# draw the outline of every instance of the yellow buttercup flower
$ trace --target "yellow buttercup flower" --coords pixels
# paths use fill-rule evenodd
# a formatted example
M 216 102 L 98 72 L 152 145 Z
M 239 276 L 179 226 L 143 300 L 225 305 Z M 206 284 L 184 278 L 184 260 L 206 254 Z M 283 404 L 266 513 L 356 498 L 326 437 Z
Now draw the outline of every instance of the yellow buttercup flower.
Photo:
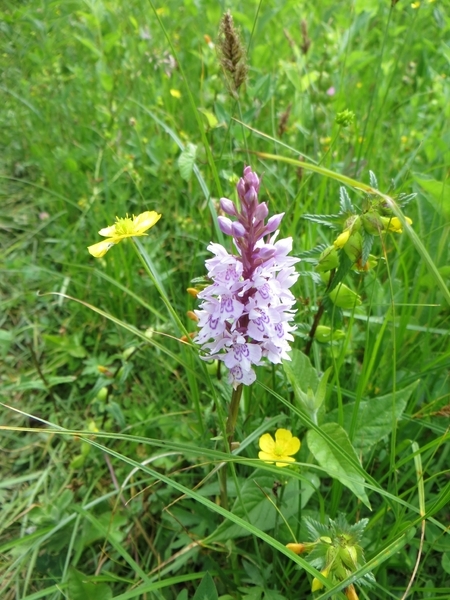
M 103 257 L 110 248 L 122 240 L 131 237 L 135 237 L 147 235 L 145 232 L 156 224 L 157 221 L 161 218 L 161 214 L 159 214 L 154 211 L 146 211 L 137 216 L 121 218 L 117 217 L 114 225 L 101 229 L 98 233 L 107 239 L 88 247 L 89 253 L 97 258 Z
M 285 429 L 278 429 L 275 434 L 275 441 L 269 433 L 263 434 L 259 440 L 259 446 L 261 450 L 258 455 L 261 460 L 271 463 L 275 462 L 277 467 L 285 467 L 290 462 L 295 462 L 295 459 L 291 456 L 296 454 L 299 451 L 301 444 L 300 440 L 296 437 L 294 437 L 290 431 Z

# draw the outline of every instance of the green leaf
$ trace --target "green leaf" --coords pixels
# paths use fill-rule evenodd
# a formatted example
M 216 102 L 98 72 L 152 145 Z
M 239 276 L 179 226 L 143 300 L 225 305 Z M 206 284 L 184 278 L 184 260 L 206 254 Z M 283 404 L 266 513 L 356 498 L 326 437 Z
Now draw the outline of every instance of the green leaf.
M 247 515 L 251 524 L 262 531 L 266 531 L 272 529 L 277 521 L 282 520 L 274 505 L 269 498 L 276 504 L 276 499 L 272 490 L 276 477 L 272 474 L 262 473 L 259 469 L 255 475 L 246 481 L 241 489 L 241 497 L 236 499 L 232 509 L 233 514 L 247 520 Z M 301 504 L 303 508 L 317 488 L 318 481 L 309 477 L 302 480 L 300 487 L 298 479 L 291 478 L 285 486 L 282 502 L 279 508 L 284 518 L 288 520 L 298 512 L 298 498 L 301 493 Z M 211 537 L 215 541 L 223 541 L 248 535 L 248 530 L 238 525 L 225 520 Z M 283 477 L 283 472 L 287 469 L 280 469 L 280 477 Z M 242 503 L 246 506 L 244 511 Z
M 192 175 L 193 170 L 195 161 L 196 155 L 197 146 L 191 143 L 187 143 L 185 149 L 181 153 L 178 159 L 178 165 L 181 177 L 185 180 L 189 181 Z
M 90 581 L 91 577 L 85 575 L 79 571 L 72 567 L 69 569 L 68 584 L 68 597 L 71 600 L 108 600 L 112 598 L 112 592 L 108 585 L 104 583 L 91 583 Z
M 394 396 L 392 393 L 365 401 L 363 401 L 359 404 L 358 413 L 355 431 L 355 437 L 353 443 L 357 453 L 364 453 L 386 436 L 391 433 L 393 425 L 393 417 L 395 414 L 395 421 L 399 419 L 404 411 L 411 395 L 420 381 L 416 381 L 405 388 L 395 393 L 395 406 L 394 403 Z M 353 412 L 355 409 L 355 403 L 350 403 L 343 406 L 344 416 L 343 426 L 345 430 L 349 431 L 351 425 Z M 331 422 L 336 421 L 338 417 L 338 411 L 336 409 L 327 414 L 326 421 Z
M 427 200 L 431 203 L 435 210 L 447 219 L 450 219 L 450 183 L 441 182 L 431 178 L 426 178 L 419 175 L 414 175 L 414 179 L 427 193 Z
M 195 593 L 193 600 L 218 600 L 218 594 L 213 580 L 210 574 L 207 572 L 200 583 L 200 584 Z
M 345 214 L 350 213 L 355 213 L 355 210 L 347 191 L 345 187 L 341 186 L 339 194 L 340 194 L 340 206 L 341 212 Z
M 306 355 L 299 350 L 293 349 L 290 355 L 292 361 L 283 361 L 283 367 L 294 392 L 298 407 L 308 414 L 313 421 L 317 423 L 317 411 L 321 402 L 317 405 L 314 394 L 319 384 L 319 380 L 317 372 Z
M 441 564 L 443 569 L 446 573 L 450 574 L 450 552 L 447 552 L 442 554 Z
M 343 454 L 337 452 L 319 432 L 314 430 L 309 430 L 307 434 L 307 442 L 310 450 L 321 467 L 325 469 L 330 476 L 337 479 L 344 485 L 350 489 L 367 507 L 371 508 L 364 486 L 364 479 L 354 466 L 351 459 L 359 461 L 358 456 L 348 437 L 344 429 L 336 423 L 326 423 L 320 429 L 340 447 L 340 448 L 351 460 L 347 460 Z

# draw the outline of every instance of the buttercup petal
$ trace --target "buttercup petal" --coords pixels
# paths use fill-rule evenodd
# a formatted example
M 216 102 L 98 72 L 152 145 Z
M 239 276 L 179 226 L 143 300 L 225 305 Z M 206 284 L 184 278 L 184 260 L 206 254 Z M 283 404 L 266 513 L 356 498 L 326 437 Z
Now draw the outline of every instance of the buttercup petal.
M 272 458 L 275 446 L 275 442 L 272 437 L 269 433 L 265 433 L 260 437 L 259 442 L 259 446 L 263 453 L 269 453 Z
M 155 225 L 157 221 L 161 218 L 161 215 L 154 211 L 146 211 L 134 218 L 134 223 L 136 230 L 135 235 L 143 235 L 144 232 Z
M 260 451 L 258 454 L 259 459 L 264 461 L 272 463 L 274 462 L 274 458 L 272 453 L 268 453 L 263 451 Z
M 300 450 L 301 444 L 300 440 L 296 437 L 292 437 L 292 438 L 287 444 L 285 448 L 285 453 L 288 455 L 294 455 Z
M 110 248 L 116 244 L 116 240 L 112 238 L 108 239 L 100 242 L 90 246 L 88 248 L 89 253 L 96 258 L 100 258 L 104 256 Z
M 277 430 L 275 434 L 275 438 L 277 445 L 283 446 L 288 445 L 292 438 L 292 434 L 289 430 L 281 428 Z
M 285 467 L 289 465 L 286 463 L 289 463 L 295 462 L 295 459 L 291 457 L 287 456 L 286 457 L 282 456 L 283 462 L 277 462 L 274 464 L 278 467 Z
M 115 235 L 115 225 L 113 225 L 101 229 L 98 233 L 103 236 L 106 237 L 114 237 Z

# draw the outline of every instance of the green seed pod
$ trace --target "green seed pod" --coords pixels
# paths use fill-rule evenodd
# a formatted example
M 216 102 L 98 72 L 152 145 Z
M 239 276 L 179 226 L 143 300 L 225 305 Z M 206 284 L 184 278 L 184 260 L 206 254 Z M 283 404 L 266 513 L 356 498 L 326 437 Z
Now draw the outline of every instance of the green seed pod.
M 324 272 L 329 271 L 338 267 L 339 263 L 339 256 L 335 246 L 333 245 L 325 249 L 320 255 L 318 264 L 316 266 L 316 270 L 319 272 Z
M 358 230 L 352 233 L 347 242 L 344 246 L 344 250 L 350 260 L 354 263 L 358 261 L 362 255 L 362 251 L 363 239 L 361 234 Z
M 351 309 L 361 304 L 361 299 L 359 295 L 352 291 L 349 287 L 342 283 L 341 282 L 338 286 L 329 293 L 329 297 L 332 302 L 338 307 L 344 309 Z
M 333 330 L 327 326 L 319 325 L 316 329 L 315 335 L 314 337 L 318 342 L 325 343 L 341 339 L 345 337 L 345 333 L 341 330 L 337 329 Z
M 362 223 L 365 230 L 368 234 L 373 235 L 380 235 L 385 228 L 382 221 L 382 217 L 375 211 L 369 211 L 362 216 Z
M 105 402 L 107 400 L 108 394 L 108 388 L 106 387 L 102 387 L 98 392 L 95 399 L 101 402 Z
M 135 346 L 132 346 L 126 349 L 122 352 L 122 356 L 124 360 L 128 360 L 131 355 L 135 352 L 136 348 Z
M 348 546 L 342 547 L 339 551 L 339 555 L 345 566 L 351 569 L 355 569 L 357 565 L 357 551 L 355 546 Z
M 362 225 L 360 216 L 356 215 L 351 215 L 345 222 L 345 229 L 350 229 L 352 233 L 353 232 L 358 231 L 360 230 Z

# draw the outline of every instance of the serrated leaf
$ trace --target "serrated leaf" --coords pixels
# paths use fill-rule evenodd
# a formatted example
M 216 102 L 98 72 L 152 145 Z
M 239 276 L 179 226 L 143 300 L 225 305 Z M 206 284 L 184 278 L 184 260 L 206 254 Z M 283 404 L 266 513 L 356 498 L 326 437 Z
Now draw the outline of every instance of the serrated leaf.
M 72 567 L 70 567 L 69 571 L 67 592 L 69 600 L 110 600 L 112 597 L 112 592 L 109 586 L 104 583 L 94 583 L 90 582 L 91 577 L 85 575 L 79 571 Z
M 355 210 L 347 191 L 346 188 L 341 186 L 339 191 L 340 197 L 340 208 L 342 213 L 355 213 Z
M 364 228 L 362 228 L 361 233 L 363 242 L 362 245 L 362 249 L 361 262 L 364 266 L 367 261 L 373 245 L 374 240 L 374 236 L 366 232 Z
M 342 215 L 324 215 L 308 214 L 304 214 L 301 218 L 332 228 L 336 228 L 337 224 L 342 221 Z
M 369 178 L 370 186 L 375 189 L 378 189 L 378 183 L 377 178 L 373 171 L 370 170 L 369 173 Z
M 178 165 L 181 177 L 186 181 L 189 181 L 192 175 L 193 170 L 196 156 L 197 146 L 191 143 L 187 143 L 184 150 L 181 153 L 178 159 Z
M 211 576 L 208 571 L 202 579 L 194 595 L 193 600 L 218 600 L 218 596 L 217 589 Z
M 353 443 L 357 453 L 364 453 L 392 432 L 393 420 L 395 414 L 395 420 L 399 419 L 403 413 L 409 399 L 419 382 L 417 381 L 402 389 L 395 393 L 395 406 L 394 403 L 394 397 L 392 393 L 365 401 L 362 401 L 359 405 L 355 431 L 355 437 Z M 350 403 L 343 406 L 344 416 L 343 427 L 348 431 L 350 430 L 355 403 Z M 338 413 L 337 408 L 326 415 L 326 420 L 331 422 L 337 419 Z
M 307 442 L 310 450 L 321 467 L 332 477 L 338 480 L 347 487 L 369 508 L 371 508 L 370 503 L 364 488 L 364 478 L 355 467 L 353 462 L 360 462 L 358 456 L 348 437 L 346 432 L 338 423 L 326 423 L 320 427 L 320 432 L 315 430 L 309 430 L 307 434 Z M 329 443 L 328 439 L 321 435 L 321 432 L 325 433 L 345 454 L 338 453 L 334 447 Z M 347 455 L 350 460 L 344 456 Z

